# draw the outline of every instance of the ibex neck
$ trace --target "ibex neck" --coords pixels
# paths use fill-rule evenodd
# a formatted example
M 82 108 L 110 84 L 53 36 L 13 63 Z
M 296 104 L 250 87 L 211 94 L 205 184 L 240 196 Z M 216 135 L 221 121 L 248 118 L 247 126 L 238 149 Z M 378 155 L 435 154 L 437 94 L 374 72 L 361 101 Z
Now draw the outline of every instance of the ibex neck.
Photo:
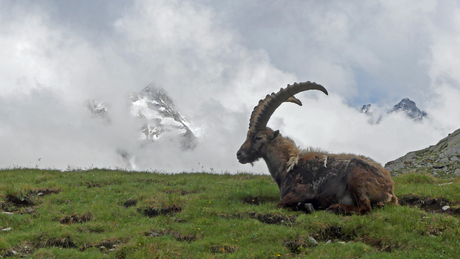
M 294 167 L 298 160 L 299 155 L 299 151 L 295 144 L 291 139 L 284 137 L 280 135 L 268 146 L 265 149 L 262 156 L 265 161 L 270 172 L 273 178 L 277 183 L 279 188 L 285 174 Z
M 277 184 L 280 186 L 282 179 L 282 175 L 285 170 L 285 163 L 284 163 L 277 157 L 272 154 L 267 154 L 267 155 L 263 157 L 263 158 L 267 165 L 269 171 L 271 175 Z

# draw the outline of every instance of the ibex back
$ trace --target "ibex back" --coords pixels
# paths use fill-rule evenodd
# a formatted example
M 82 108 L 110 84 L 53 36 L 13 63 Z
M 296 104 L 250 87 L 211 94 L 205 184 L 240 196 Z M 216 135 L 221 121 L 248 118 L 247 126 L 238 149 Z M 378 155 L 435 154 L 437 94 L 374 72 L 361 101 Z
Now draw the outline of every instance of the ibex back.
M 283 102 L 292 102 L 302 106 L 301 101 L 293 96 L 300 92 L 310 90 L 318 90 L 328 95 L 327 90 L 322 86 L 315 83 L 306 82 L 290 85 L 275 94 L 267 95 L 254 109 L 251 115 L 247 138 L 237 153 L 238 161 L 243 164 L 256 162 L 260 157 L 264 159 L 272 176 L 280 190 L 281 201 L 278 203 L 278 207 L 287 207 L 308 212 L 318 209 L 327 209 L 337 213 L 369 213 L 372 209 L 372 204 L 381 204 L 389 202 L 398 205 L 398 200 L 394 193 L 394 184 L 388 171 L 380 165 L 369 158 L 348 154 L 331 154 L 311 149 L 307 150 L 299 150 L 293 140 L 280 134 L 278 130 L 274 131 L 266 126 L 270 117 Z

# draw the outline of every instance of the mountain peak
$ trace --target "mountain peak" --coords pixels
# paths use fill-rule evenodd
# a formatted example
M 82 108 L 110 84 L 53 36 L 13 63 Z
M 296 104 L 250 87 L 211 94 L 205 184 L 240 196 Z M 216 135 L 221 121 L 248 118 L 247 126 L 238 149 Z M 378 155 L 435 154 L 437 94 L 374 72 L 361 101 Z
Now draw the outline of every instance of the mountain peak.
M 427 116 L 427 113 L 417 108 L 416 103 L 408 98 L 403 98 L 400 102 L 393 106 L 393 108 L 385 113 L 385 111 L 382 111 L 379 107 L 375 107 L 371 104 L 363 105 L 359 111 L 369 117 L 369 123 L 373 124 L 377 124 L 383 119 L 387 116 L 392 113 L 402 113 L 415 121 L 420 121 Z
M 142 130 L 144 135 L 147 140 L 155 141 L 159 139 L 160 135 L 177 136 L 180 138 L 180 143 L 184 150 L 189 149 L 194 149 L 197 143 L 197 139 L 191 130 L 187 121 L 181 113 L 177 111 L 172 100 L 163 88 L 149 84 L 138 94 L 133 94 L 131 98 L 133 104 L 132 109 L 133 114 L 147 121 Z
M 400 102 L 393 107 L 388 113 L 398 112 L 402 112 L 404 113 L 411 118 L 417 121 L 419 121 L 423 119 L 423 118 L 427 116 L 427 113 L 417 108 L 416 103 L 408 98 L 403 98 Z
M 363 105 L 363 107 L 361 109 L 361 113 L 367 114 L 366 113 L 370 112 L 371 104 L 366 104 L 368 105 Z

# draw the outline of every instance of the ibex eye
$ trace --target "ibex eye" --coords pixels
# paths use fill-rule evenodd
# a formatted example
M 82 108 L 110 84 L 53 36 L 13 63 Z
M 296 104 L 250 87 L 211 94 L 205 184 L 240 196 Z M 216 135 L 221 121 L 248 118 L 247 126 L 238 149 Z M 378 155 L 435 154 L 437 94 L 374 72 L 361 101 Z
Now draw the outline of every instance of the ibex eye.
M 261 140 L 263 138 L 259 136 L 258 136 L 254 138 L 256 139 L 254 140 Z

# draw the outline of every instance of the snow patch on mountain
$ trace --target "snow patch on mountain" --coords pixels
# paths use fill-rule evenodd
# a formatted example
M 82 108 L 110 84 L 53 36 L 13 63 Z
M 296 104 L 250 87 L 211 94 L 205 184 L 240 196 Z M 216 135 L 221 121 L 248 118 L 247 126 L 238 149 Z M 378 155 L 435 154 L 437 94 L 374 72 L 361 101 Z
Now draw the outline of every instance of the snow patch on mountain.
M 394 105 L 392 109 L 386 111 L 383 109 L 371 104 L 363 105 L 360 111 L 369 117 L 368 122 L 372 124 L 376 124 L 380 123 L 382 119 L 393 114 L 397 113 L 401 113 L 414 121 L 421 121 L 427 116 L 426 112 L 420 110 L 413 101 L 408 98 L 403 98 L 398 104 Z
M 149 144 L 153 145 L 157 142 L 164 141 L 172 145 L 178 144 L 183 151 L 192 150 L 196 147 L 199 141 L 191 128 L 190 124 L 181 113 L 177 111 L 172 100 L 168 95 L 165 90 L 150 84 L 144 88 L 141 92 L 131 94 L 130 99 L 131 103 L 130 108 L 131 115 L 138 118 L 143 121 L 143 125 L 139 130 L 139 137 L 137 141 L 141 141 L 141 145 Z M 93 117 L 102 119 L 110 124 L 109 111 L 109 104 L 103 101 L 90 100 L 85 103 L 91 112 Z M 133 170 L 137 168 L 135 161 L 136 157 L 124 148 L 120 148 L 115 151 L 120 159 L 125 163 L 127 167 Z M 199 129 L 198 126 L 193 129 Z
M 183 150 L 195 149 L 198 140 L 190 128 L 190 125 L 183 115 L 175 109 L 172 99 L 167 94 L 165 90 L 151 84 L 146 87 L 138 94 L 133 94 L 131 97 L 132 106 L 131 107 L 131 114 L 146 121 L 141 130 L 141 139 L 153 141 L 157 141 L 161 138 L 165 138 L 179 139 L 181 146 Z

